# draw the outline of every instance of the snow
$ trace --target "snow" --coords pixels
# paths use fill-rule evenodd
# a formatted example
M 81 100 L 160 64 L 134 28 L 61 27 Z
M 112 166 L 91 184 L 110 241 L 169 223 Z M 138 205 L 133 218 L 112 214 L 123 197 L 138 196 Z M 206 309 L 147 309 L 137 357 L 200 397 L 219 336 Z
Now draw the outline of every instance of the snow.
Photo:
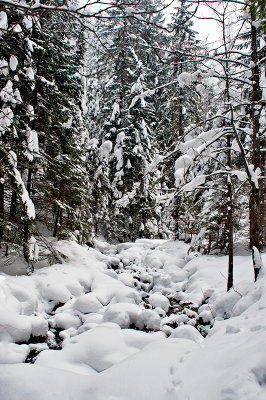
M 31 236 L 31 237 L 28 243 L 29 243 L 29 250 L 28 248 L 29 254 L 29 260 L 34 261 L 38 261 L 39 251 L 39 247 L 36 240 L 34 236 Z
M 16 88 L 14 92 L 14 99 L 15 101 L 13 102 L 18 103 L 22 103 L 22 99 L 18 88 Z
M 249 173 L 250 173 L 252 182 L 254 183 L 257 189 L 259 188 L 259 184 L 258 179 L 259 179 L 261 174 L 261 170 L 260 168 L 256 168 L 255 172 L 254 169 L 254 165 L 252 164 L 250 165 L 248 165 Z
M 39 149 L 38 134 L 36 131 L 31 129 L 27 126 L 26 131 L 27 145 L 28 153 L 27 151 L 27 156 L 30 161 L 33 161 L 35 155 L 39 153 Z M 33 114 L 34 116 L 34 111 Z
M 33 106 L 29 104 L 28 106 L 27 104 L 27 113 L 31 121 L 34 119 L 34 110 Z
M 13 85 L 11 81 L 12 80 L 8 80 L 5 86 L 1 91 L 0 94 L 0 98 L 1 98 L 3 102 L 12 102 L 13 98 L 12 93 L 13 95 Z
M 192 165 L 193 165 L 193 158 L 188 155 L 183 155 L 178 158 L 175 163 L 175 175 L 174 173 L 175 178 L 177 187 L 178 185 L 183 178 L 184 175 L 187 169 Z
M 11 400 L 25 399 L 40 400 L 101 399 L 152 400 L 199 400 L 229 400 L 265 399 L 266 352 L 265 348 L 266 320 L 266 274 L 260 273 L 255 284 L 251 254 L 235 256 L 234 288 L 226 292 L 227 257 L 210 255 L 198 256 L 187 254 L 190 245 L 177 241 L 140 239 L 133 243 L 110 244 L 95 240 L 95 248 L 89 248 L 70 241 L 56 241 L 56 250 L 68 257 L 63 263 L 39 268 L 30 276 L 11 276 L 0 272 L 0 398 Z M 24 363 L 30 352 L 36 352 L 35 364 Z M 262 254 L 264 265 L 266 257 Z M 32 237 L 31 244 L 36 243 Z
M 30 67 L 26 68 L 26 75 L 30 80 L 34 80 L 34 72 L 32 68 L 33 67 Z
M 168 299 L 164 296 L 159 293 L 154 293 L 149 296 L 149 303 L 155 308 L 159 307 L 160 308 L 166 312 L 167 312 L 170 306 L 170 303 Z
M 247 179 L 247 175 L 245 171 L 235 170 L 231 172 L 232 175 L 236 175 L 238 179 L 242 182 L 243 182 Z
M 6 76 L 7 76 L 9 72 L 8 63 L 6 60 L 2 59 L 0 61 L 0 74 Z
M 13 167 L 17 167 L 17 156 L 15 152 L 14 151 L 10 151 L 8 155 L 8 160 L 11 166 Z
M 6 12 L 2 11 L 0 13 L 0 37 L 2 36 L 5 31 L 6 31 L 8 27 L 8 23 L 7 16 Z
M 202 175 L 198 176 L 196 176 L 196 177 L 191 180 L 193 181 L 191 181 L 182 187 L 182 189 L 184 192 L 189 191 L 193 191 L 195 188 L 204 184 L 206 179 L 206 176 Z
M 29 197 L 29 195 L 21 179 L 21 177 L 17 169 L 15 172 L 15 178 L 18 185 L 22 189 L 22 193 L 21 197 L 22 201 L 26 208 L 27 215 L 29 219 L 35 219 L 35 209 L 34 205 L 32 201 Z
M 11 161 L 11 164 L 13 168 L 13 175 L 18 188 L 19 188 L 20 192 L 19 194 L 24 205 L 26 210 L 27 215 L 29 219 L 35 219 L 35 208 L 33 203 L 29 196 L 28 192 L 23 181 L 20 173 L 16 167 L 14 165 L 14 161 L 16 158 L 14 160 L 14 157 L 13 152 L 9 152 L 9 161 Z
M 13 32 L 18 33 L 22 32 L 22 29 L 20 24 L 15 24 L 12 28 Z
M 102 305 L 93 293 L 88 293 L 78 297 L 73 306 L 75 309 L 83 313 L 95 313 L 101 309 Z
M 199 76 L 202 76 L 202 73 L 200 71 L 196 71 L 193 73 L 182 72 L 178 77 L 178 82 L 180 87 L 182 88 L 187 85 L 189 85 L 193 82 L 198 80 Z
M 23 21 L 22 21 L 26 29 L 31 29 L 33 26 L 33 20 L 31 16 L 24 16 L 23 19 Z
M 18 64 L 18 60 L 16 56 L 12 55 L 11 55 L 10 59 L 9 64 L 11 70 L 14 71 L 16 70 Z
M 111 123 L 112 121 L 116 121 L 115 120 L 118 114 L 119 116 L 120 112 L 120 108 L 119 103 L 115 102 L 113 106 L 112 114 L 110 119 Z
M 120 172 L 118 173 L 116 173 L 116 181 L 120 182 L 119 181 L 123 175 L 123 171 L 121 171 L 121 170 L 123 166 L 123 146 L 122 148 L 125 138 L 125 134 L 123 131 L 119 133 L 118 134 L 116 138 L 116 144 L 114 148 L 114 156 L 117 160 L 116 166 L 116 170 Z
M 27 345 L 18 345 L 14 343 L 0 343 L 0 364 L 16 364 L 24 362 L 29 353 L 30 349 Z
M 179 144 L 178 149 L 184 154 L 177 158 L 175 165 L 175 185 L 178 187 L 183 181 L 185 175 L 193 164 L 196 157 L 207 151 L 210 151 L 209 146 L 213 143 L 217 141 L 224 133 L 222 128 L 218 128 L 203 132 L 193 139 L 191 139 L 191 135 L 185 136 L 184 142 Z M 202 176 L 196 177 L 190 182 L 185 186 L 185 191 L 193 190 L 197 186 L 205 182 L 205 178 L 203 174 Z
M 261 255 L 258 250 L 254 245 L 252 249 L 253 254 L 254 268 L 255 266 L 256 270 L 259 270 L 263 268 L 263 265 Z M 260 273 L 263 273 L 263 269 L 262 272 Z
M 108 140 L 104 142 L 103 142 L 99 149 L 99 157 L 101 161 L 106 160 L 108 160 L 110 152 L 111 152 L 112 148 L 112 142 Z

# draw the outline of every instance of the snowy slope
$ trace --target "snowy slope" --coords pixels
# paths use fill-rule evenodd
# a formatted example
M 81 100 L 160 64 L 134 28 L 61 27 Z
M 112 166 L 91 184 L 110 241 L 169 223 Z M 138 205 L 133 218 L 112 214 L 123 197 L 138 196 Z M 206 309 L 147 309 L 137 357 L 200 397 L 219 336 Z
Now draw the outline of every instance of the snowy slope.
M 226 294 L 227 258 L 215 256 L 187 257 L 187 244 L 177 241 L 151 240 L 142 239 L 135 242 L 116 245 L 98 242 L 95 249 L 80 246 L 74 242 L 58 242 L 57 249 L 68 257 L 65 264 L 42 268 L 30 276 L 9 276 L 4 273 L 0 275 L 0 400 L 30 399 L 121 400 L 175 399 L 206 400 L 261 400 L 266 398 L 266 279 L 263 274 L 254 285 L 251 256 L 235 256 L 235 288 Z

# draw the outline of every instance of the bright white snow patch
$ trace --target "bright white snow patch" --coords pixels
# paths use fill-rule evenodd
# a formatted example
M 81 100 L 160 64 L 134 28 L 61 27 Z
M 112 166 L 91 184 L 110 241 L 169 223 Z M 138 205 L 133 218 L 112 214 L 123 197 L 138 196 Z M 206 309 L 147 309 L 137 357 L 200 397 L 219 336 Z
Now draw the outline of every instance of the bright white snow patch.
M 103 142 L 99 149 L 99 157 L 101 161 L 106 160 L 108 160 L 110 153 L 112 149 L 112 142 L 108 140 L 104 142 Z
M 16 70 L 18 64 L 18 60 L 16 56 L 12 55 L 11 55 L 10 59 L 9 64 L 11 70 L 14 71 Z
M 0 13 L 0 38 L 7 29 L 8 27 L 8 21 L 6 12 L 2 11 Z

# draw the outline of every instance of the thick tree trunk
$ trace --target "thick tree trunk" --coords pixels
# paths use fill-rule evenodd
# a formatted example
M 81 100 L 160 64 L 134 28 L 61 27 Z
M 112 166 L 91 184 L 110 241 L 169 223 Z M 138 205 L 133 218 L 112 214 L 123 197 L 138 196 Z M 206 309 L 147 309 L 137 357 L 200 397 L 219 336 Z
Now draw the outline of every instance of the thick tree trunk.
M 251 58 L 253 63 L 252 74 L 253 87 L 252 88 L 251 116 L 252 120 L 252 163 L 254 166 L 254 172 L 258 167 L 263 173 L 264 167 L 264 156 L 260 146 L 263 144 L 263 137 L 260 131 L 260 118 L 262 106 L 261 102 L 262 100 L 262 93 L 260 87 L 260 73 L 258 63 L 258 53 L 257 48 L 258 44 L 257 29 L 252 22 L 251 27 Z M 257 261 L 256 252 L 261 252 L 263 247 L 264 223 L 264 192 L 263 179 L 259 179 L 258 183 L 252 184 L 250 195 L 250 247 L 252 250 L 252 255 L 254 270 L 255 282 L 259 274 L 260 268 L 258 268 Z
M 252 124 L 252 163 L 254 166 L 254 172 L 259 167 L 262 171 L 264 167 L 262 164 L 263 159 L 261 149 L 262 136 L 260 136 L 260 114 L 262 94 L 260 87 L 260 79 L 258 63 L 257 42 L 257 28 L 251 23 L 251 51 L 252 49 L 251 58 L 253 63 L 252 74 L 253 87 L 252 88 L 251 114 Z M 256 247 L 261 252 L 263 245 L 264 208 L 264 199 L 263 180 L 259 179 L 258 186 L 253 182 L 250 193 L 250 248 Z

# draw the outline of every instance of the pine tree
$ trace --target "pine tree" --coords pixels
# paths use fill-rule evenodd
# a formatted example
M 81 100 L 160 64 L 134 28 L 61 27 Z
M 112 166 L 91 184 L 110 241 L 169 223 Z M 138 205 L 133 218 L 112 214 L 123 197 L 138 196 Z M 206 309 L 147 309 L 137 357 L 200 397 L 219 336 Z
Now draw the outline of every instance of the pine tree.
M 33 34 L 36 45 L 34 53 L 36 73 L 38 80 L 36 86 L 36 116 L 35 123 L 38 130 L 42 132 L 40 139 L 40 146 L 43 156 L 43 176 L 39 176 L 40 191 L 44 204 L 48 198 L 50 202 L 45 204 L 45 215 L 41 218 L 48 219 L 51 212 L 54 217 L 51 228 L 55 237 L 66 237 L 70 231 L 79 230 L 79 220 L 83 207 L 82 203 L 86 198 L 88 191 L 85 169 L 84 136 L 84 120 L 82 116 L 82 81 L 79 73 L 82 67 L 83 53 L 80 35 L 82 31 L 82 27 L 67 14 L 50 13 L 41 18 L 40 25 L 35 27 Z
M 155 181 L 148 170 L 157 147 L 151 148 L 154 143 L 153 132 L 158 121 L 155 109 L 155 103 L 152 90 L 157 83 L 158 57 L 150 45 L 155 34 L 155 26 L 136 23 L 136 20 L 119 20 L 114 12 L 112 23 L 111 36 L 107 39 L 112 43 L 108 51 L 98 60 L 98 84 L 101 88 L 99 96 L 100 110 L 96 116 L 98 129 L 97 139 L 99 140 L 99 160 L 105 163 L 105 168 L 98 167 L 96 171 L 97 180 L 96 187 L 101 187 L 102 209 L 96 212 L 96 225 L 99 229 L 108 239 L 123 240 L 132 240 L 141 235 L 153 235 L 158 233 L 157 217 L 154 213 L 156 203 L 153 191 Z M 142 10 L 148 7 L 147 3 L 142 2 L 137 6 Z M 112 216 L 110 225 L 108 225 L 108 212 Z M 104 68 L 107 64 L 109 69 Z
M 35 79 L 32 67 L 33 60 L 29 38 L 33 19 L 29 17 L 21 18 L 21 14 L 15 9 L 4 7 L 0 13 L 2 27 L 0 36 L 1 46 L 1 84 L 0 99 L 1 159 L 1 211 L 1 222 L 0 241 L 5 242 L 5 254 L 7 255 L 17 247 L 23 244 L 25 260 L 30 264 L 28 249 L 28 228 L 35 218 L 35 210 L 31 199 L 30 186 L 26 177 L 28 173 L 30 165 L 38 155 L 38 140 L 35 132 L 31 130 L 30 126 L 33 115 L 33 107 L 31 101 L 31 96 L 35 83 Z

